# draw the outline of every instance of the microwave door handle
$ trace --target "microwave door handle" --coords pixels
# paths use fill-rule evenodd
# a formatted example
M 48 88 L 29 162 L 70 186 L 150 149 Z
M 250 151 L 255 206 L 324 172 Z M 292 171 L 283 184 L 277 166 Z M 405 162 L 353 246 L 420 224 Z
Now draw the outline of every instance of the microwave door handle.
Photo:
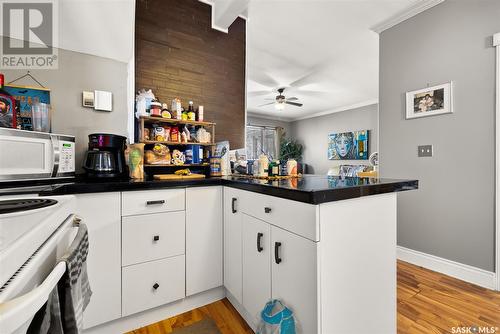
M 58 172 L 60 160 L 60 152 L 59 141 L 57 136 L 52 134 L 50 135 L 52 150 L 52 168 L 51 175 L 52 177 L 56 177 Z

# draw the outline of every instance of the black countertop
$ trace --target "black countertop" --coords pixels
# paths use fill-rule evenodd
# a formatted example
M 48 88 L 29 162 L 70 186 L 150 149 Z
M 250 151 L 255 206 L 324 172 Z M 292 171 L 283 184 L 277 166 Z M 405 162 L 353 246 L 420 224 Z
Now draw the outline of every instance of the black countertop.
M 37 193 L 42 196 L 65 195 L 87 193 L 142 190 L 169 188 L 179 188 L 218 185 L 222 185 L 311 204 L 317 204 L 379 194 L 418 189 L 418 180 L 401 180 L 370 178 L 343 178 L 318 175 L 305 175 L 299 179 L 272 181 L 231 176 L 219 178 L 210 178 L 199 180 L 181 181 L 139 180 L 120 180 L 90 181 L 86 179 L 77 179 L 70 181 L 54 183 L 38 183 L 28 182 L 5 184 L 1 184 L 0 195 L 11 195 Z

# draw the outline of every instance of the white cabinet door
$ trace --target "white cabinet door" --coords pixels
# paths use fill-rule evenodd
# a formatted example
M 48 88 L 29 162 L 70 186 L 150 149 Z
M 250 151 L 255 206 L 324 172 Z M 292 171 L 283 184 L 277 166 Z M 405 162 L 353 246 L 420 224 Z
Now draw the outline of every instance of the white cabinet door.
M 89 238 L 89 252 L 87 260 L 88 275 L 91 288 L 93 292 L 90 302 L 83 315 L 84 327 L 89 328 L 121 317 L 121 271 L 120 200 L 120 192 L 97 193 L 77 195 L 76 214 L 82 217 L 88 228 Z
M 316 243 L 272 225 L 271 229 L 272 251 L 272 299 L 279 299 L 294 312 L 294 316 L 296 321 L 297 333 L 309 334 L 318 332 L 317 289 L 317 252 Z
M 271 251 L 270 247 L 271 233 L 271 226 L 265 222 L 250 216 L 243 214 L 243 225 L 242 232 L 243 254 L 242 258 L 243 272 L 243 306 L 252 318 L 254 327 L 260 318 L 260 312 L 271 297 L 271 266 L 270 261 Z
M 242 196 L 241 191 L 232 188 L 224 187 L 224 286 L 236 299 L 242 305 L 242 217 L 241 206 Z
M 213 186 L 209 187 L 195 187 L 186 189 L 186 295 L 188 296 L 214 288 L 223 285 L 223 235 L 222 190 L 222 186 Z

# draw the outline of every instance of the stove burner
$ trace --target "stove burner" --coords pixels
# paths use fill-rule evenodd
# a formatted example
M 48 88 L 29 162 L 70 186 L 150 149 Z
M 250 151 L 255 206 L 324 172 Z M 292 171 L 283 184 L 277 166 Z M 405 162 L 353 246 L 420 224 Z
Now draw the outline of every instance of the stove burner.
M 58 202 L 52 199 L 41 199 L 35 198 L 37 199 L 24 199 L 6 200 L 0 201 L 0 214 L 12 213 L 14 212 L 27 211 L 47 207 L 54 205 Z

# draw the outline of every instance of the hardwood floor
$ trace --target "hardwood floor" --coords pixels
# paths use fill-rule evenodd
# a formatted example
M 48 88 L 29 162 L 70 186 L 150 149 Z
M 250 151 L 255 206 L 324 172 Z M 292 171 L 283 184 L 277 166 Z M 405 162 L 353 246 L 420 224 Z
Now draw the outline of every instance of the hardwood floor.
M 478 330 L 474 331 L 474 327 L 494 327 L 485 333 L 500 333 L 500 293 L 485 289 L 432 271 L 399 261 L 398 266 L 398 334 L 431 333 L 452 333 L 453 327 L 471 327 L 471 331 L 461 333 L 482 333 Z
M 466 327 L 463 332 L 455 332 L 476 334 L 481 331 L 474 331 L 474 327 L 489 327 L 489 331 L 483 332 L 490 334 L 500 334 L 500 293 L 485 289 L 429 270 L 400 261 L 398 261 L 398 284 L 397 288 L 398 300 L 398 334 L 412 334 L 433 333 L 437 334 L 452 333 L 453 327 Z M 127 334 L 162 334 L 171 333 L 174 329 L 186 326 L 207 317 L 214 319 L 222 334 L 249 334 L 253 332 L 237 312 L 227 299 L 219 301 L 174 317 L 133 331 Z
M 212 318 L 217 325 L 222 334 L 253 334 L 252 330 L 238 313 L 227 299 L 223 299 L 214 303 L 198 308 L 182 314 L 136 330 L 135 330 L 126 334 L 164 334 L 171 333 L 175 329 L 188 326 L 206 317 Z

